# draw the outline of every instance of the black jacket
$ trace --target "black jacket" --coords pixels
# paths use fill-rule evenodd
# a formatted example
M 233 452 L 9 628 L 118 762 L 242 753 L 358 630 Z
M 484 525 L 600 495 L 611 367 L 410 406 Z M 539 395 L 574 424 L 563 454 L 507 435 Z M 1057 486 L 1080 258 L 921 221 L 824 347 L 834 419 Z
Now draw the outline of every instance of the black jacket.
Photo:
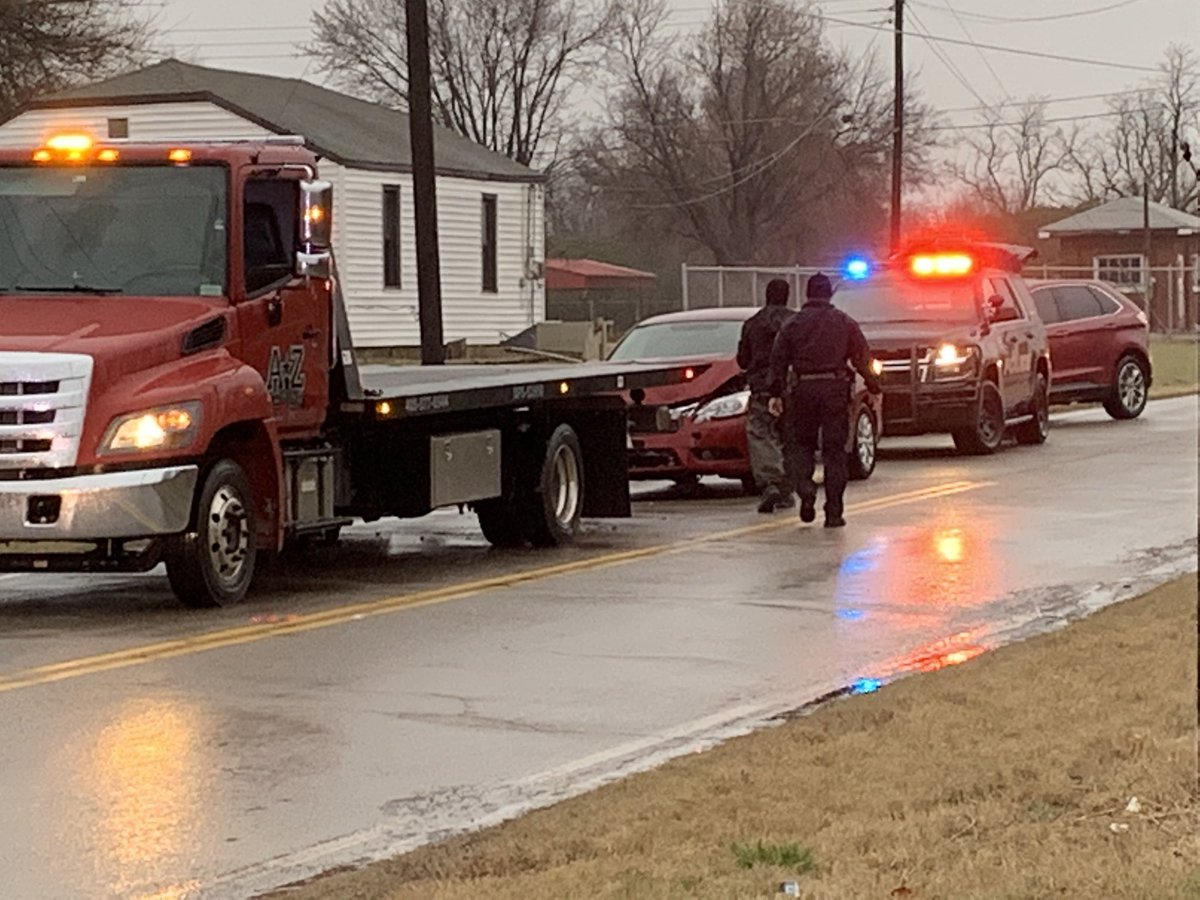
M 738 348 L 737 357 L 738 364 L 746 374 L 748 384 L 752 392 L 767 392 L 769 385 L 771 354 L 776 338 L 784 323 L 795 313 L 785 305 L 767 305 L 744 323 Z
M 849 379 L 848 364 L 858 371 L 872 390 L 878 390 L 878 380 L 872 370 L 869 346 L 858 324 L 842 311 L 837 309 L 827 300 L 810 300 L 784 324 L 774 344 L 767 390 L 773 398 L 783 396 L 789 367 L 798 375 L 832 373 L 843 374 Z

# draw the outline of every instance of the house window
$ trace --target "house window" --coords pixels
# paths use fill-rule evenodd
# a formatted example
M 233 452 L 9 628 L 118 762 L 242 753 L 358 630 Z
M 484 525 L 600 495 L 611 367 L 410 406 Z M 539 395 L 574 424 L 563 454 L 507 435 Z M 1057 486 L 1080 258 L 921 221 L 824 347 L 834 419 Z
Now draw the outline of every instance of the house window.
M 484 292 L 494 293 L 498 291 L 497 262 L 497 196 L 484 194 L 482 200 L 482 288 Z
M 129 122 L 127 118 L 109 118 L 107 121 L 107 135 L 109 139 L 124 139 L 129 137 Z
M 401 288 L 401 198 L 399 185 L 383 185 L 382 225 L 384 268 L 384 286 L 390 288 Z
M 1141 255 L 1124 255 L 1120 256 L 1099 256 L 1093 258 L 1094 277 L 1114 285 L 1124 292 L 1142 291 L 1145 284 L 1144 270 L 1145 264 L 1145 257 Z

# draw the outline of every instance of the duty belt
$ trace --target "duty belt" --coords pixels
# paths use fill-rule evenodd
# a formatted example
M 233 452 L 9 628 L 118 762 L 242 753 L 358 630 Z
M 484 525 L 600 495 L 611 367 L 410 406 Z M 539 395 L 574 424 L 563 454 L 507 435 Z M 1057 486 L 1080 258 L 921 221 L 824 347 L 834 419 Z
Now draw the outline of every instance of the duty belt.
M 832 372 L 800 373 L 796 375 L 797 380 L 801 382 L 811 381 L 834 380 L 845 380 L 846 376 L 845 372 L 836 371 Z

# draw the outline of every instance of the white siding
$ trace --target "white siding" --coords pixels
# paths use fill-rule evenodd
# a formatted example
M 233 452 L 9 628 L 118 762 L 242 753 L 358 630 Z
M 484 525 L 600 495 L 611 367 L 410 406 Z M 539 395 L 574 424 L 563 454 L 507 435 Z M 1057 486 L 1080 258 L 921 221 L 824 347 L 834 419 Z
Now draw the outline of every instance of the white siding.
M 208 102 L 178 102 L 169 103 L 54 110 L 34 110 L 26 112 L 0 126 L 0 147 L 40 146 L 49 134 L 66 130 L 83 130 L 102 141 L 108 137 L 107 120 L 111 118 L 127 118 L 129 123 L 129 139 L 146 141 L 228 138 L 253 138 L 271 134 L 268 130 Z
M 444 339 L 494 344 L 544 318 L 545 300 L 542 280 L 527 277 L 527 260 L 540 264 L 544 256 L 543 197 L 540 186 L 450 178 L 437 179 L 439 239 Z M 335 183 L 335 245 L 355 342 L 362 346 L 416 345 L 420 340 L 412 182 L 409 174 L 370 172 L 339 167 L 335 176 L 326 165 L 321 172 Z M 384 184 L 399 184 L 401 196 L 401 288 L 383 288 L 382 217 Z M 482 288 L 482 200 L 485 193 L 497 196 L 497 293 L 485 293 Z
M 472 343 L 493 344 L 545 318 L 544 281 L 528 277 L 527 263 L 540 264 L 544 258 L 544 199 L 542 186 L 439 177 L 437 187 L 444 340 L 465 339 Z M 411 174 L 355 170 L 326 162 L 320 166 L 321 176 L 333 182 L 335 199 L 334 242 L 355 343 L 365 347 L 417 345 L 420 339 Z M 80 128 L 104 141 L 109 117 L 129 119 L 129 140 L 192 140 L 260 137 L 272 133 L 209 102 L 186 102 L 27 112 L 0 126 L 0 147 L 39 146 L 52 132 Z M 401 289 L 383 288 L 382 227 L 382 185 L 397 184 L 401 190 L 402 230 Z M 482 291 L 482 195 L 497 196 L 497 293 Z

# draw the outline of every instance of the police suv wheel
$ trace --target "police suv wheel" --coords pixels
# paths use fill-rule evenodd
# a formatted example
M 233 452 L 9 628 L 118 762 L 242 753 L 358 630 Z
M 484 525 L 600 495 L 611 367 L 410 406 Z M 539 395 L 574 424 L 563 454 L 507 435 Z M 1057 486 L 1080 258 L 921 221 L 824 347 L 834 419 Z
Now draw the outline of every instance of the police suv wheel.
M 1105 410 L 1113 419 L 1124 420 L 1136 418 L 1144 411 L 1148 399 L 1147 376 L 1144 366 L 1135 356 L 1125 355 L 1118 362 L 1111 397 L 1103 403 Z
M 1045 376 L 1039 374 L 1036 381 L 1034 395 L 1032 399 L 1032 408 L 1033 417 L 1030 421 L 1023 423 L 1014 429 L 1014 434 L 1018 442 L 1024 445 L 1038 445 L 1043 443 L 1047 440 L 1049 433 L 1049 391 Z
M 870 477 L 875 468 L 877 459 L 878 433 L 873 415 L 867 407 L 863 406 L 859 410 L 852 426 L 852 439 L 848 462 L 850 479 L 864 480 Z
M 257 558 L 257 536 L 252 494 L 244 471 L 235 463 L 227 459 L 219 461 L 209 468 L 195 503 L 192 522 L 188 532 L 170 539 L 165 551 L 168 579 L 176 596 L 187 606 L 200 608 L 228 606 L 241 602 L 245 597 L 254 575 Z
M 961 453 L 973 455 L 990 455 L 1000 448 L 1004 438 L 1005 426 L 1003 401 L 998 387 L 989 381 L 983 384 L 972 425 L 965 428 L 954 431 L 952 435 L 956 447 Z

